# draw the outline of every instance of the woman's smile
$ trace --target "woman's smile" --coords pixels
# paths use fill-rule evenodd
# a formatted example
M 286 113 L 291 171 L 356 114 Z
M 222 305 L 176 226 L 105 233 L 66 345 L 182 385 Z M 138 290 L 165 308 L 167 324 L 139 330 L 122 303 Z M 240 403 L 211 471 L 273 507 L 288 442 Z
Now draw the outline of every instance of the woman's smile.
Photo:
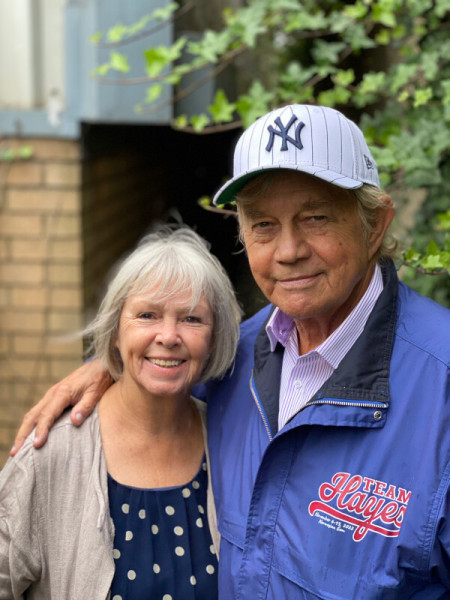
M 165 359 L 146 357 L 146 360 L 158 366 L 166 368 L 170 367 L 174 367 L 178 366 L 184 362 L 183 360 Z

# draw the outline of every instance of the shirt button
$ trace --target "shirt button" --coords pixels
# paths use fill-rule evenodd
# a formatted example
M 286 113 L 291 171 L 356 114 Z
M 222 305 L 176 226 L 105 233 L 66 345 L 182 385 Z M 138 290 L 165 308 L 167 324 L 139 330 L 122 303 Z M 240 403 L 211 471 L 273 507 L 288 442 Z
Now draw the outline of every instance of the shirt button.
M 295 389 L 299 389 L 303 386 L 302 385 L 301 381 L 295 381 L 294 384 Z

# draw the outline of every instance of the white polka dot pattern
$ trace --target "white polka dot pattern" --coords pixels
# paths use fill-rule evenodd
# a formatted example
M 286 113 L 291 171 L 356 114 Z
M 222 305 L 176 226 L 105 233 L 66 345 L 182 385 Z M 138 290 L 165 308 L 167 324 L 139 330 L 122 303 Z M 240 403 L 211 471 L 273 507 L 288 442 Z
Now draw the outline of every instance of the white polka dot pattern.
M 115 534 L 113 554 L 116 568 L 111 588 L 111 600 L 140 600 L 145 597 L 161 600 L 193 600 L 200 597 L 217 600 L 217 559 L 205 515 L 207 480 L 206 464 L 202 463 L 196 476 L 189 484 L 162 490 L 142 490 L 117 484 L 117 496 L 110 492 L 110 509 L 115 528 Z

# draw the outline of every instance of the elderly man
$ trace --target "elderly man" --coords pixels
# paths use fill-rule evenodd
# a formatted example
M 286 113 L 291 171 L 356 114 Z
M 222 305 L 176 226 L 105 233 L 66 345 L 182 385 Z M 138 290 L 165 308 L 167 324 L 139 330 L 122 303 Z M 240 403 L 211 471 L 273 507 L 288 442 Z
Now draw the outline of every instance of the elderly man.
M 213 484 L 221 542 L 219 580 L 221 599 L 433 600 L 450 598 L 450 528 L 447 520 L 450 473 L 450 413 L 448 407 L 448 377 L 450 326 L 449 311 L 420 296 L 398 281 L 392 259 L 394 245 L 387 234 L 394 212 L 391 200 L 380 189 L 377 168 L 362 134 L 355 124 L 333 109 L 295 104 L 274 111 L 257 120 L 240 138 L 235 151 L 234 176 L 214 197 L 218 205 L 236 200 L 241 234 L 254 278 L 271 304 L 243 324 L 235 368 L 227 378 L 207 387 L 209 436 Z M 89 396 L 73 409 L 81 422 L 106 378 L 85 374 L 96 365 L 86 365 L 58 386 L 30 413 L 18 436 L 18 446 L 42 409 L 37 446 L 45 440 L 47 428 L 60 409 L 87 388 Z

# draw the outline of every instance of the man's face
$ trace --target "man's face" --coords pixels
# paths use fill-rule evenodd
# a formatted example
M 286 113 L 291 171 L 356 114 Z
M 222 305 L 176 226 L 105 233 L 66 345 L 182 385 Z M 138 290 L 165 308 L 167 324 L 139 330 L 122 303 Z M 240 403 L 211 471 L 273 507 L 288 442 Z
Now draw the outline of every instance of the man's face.
M 256 199 L 249 205 L 239 207 L 242 230 L 251 270 L 257 283 L 267 298 L 296 321 L 297 327 L 318 327 L 324 340 L 343 321 L 363 295 L 369 284 L 373 270 L 373 257 L 381 241 L 378 235 L 375 240 L 366 240 L 357 211 L 356 201 L 343 190 L 302 173 L 284 171 L 275 176 L 266 192 Z

